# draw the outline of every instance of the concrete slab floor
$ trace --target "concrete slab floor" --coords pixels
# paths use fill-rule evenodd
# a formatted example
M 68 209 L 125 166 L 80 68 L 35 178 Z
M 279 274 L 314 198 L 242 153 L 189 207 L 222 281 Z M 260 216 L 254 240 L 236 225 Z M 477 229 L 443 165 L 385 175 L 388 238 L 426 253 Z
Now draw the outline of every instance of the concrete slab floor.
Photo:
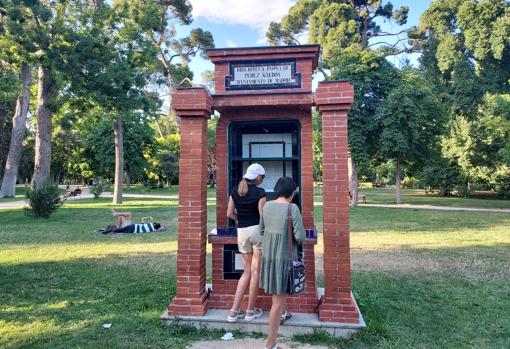
M 221 340 L 217 341 L 204 341 L 196 342 L 192 344 L 187 347 L 189 349 L 237 349 L 241 348 L 246 349 L 261 349 L 265 348 L 265 339 L 261 338 L 256 339 L 250 338 L 246 338 L 242 339 L 236 339 L 229 341 L 225 341 Z M 299 343 L 285 340 L 280 338 L 277 344 L 283 349 L 328 349 L 328 347 Z
M 161 316 L 161 320 L 166 324 L 171 325 L 176 320 L 183 323 L 190 324 L 198 328 L 203 327 L 211 329 L 222 329 L 226 331 L 240 331 L 244 333 L 258 333 L 267 334 L 268 326 L 268 318 L 269 312 L 265 312 L 261 317 L 249 322 L 242 320 L 232 323 L 226 321 L 229 312 L 228 310 L 210 309 L 205 316 L 183 316 L 177 317 L 170 315 L 166 312 Z M 280 328 L 278 333 L 282 336 L 289 337 L 296 335 L 309 334 L 318 329 L 323 330 L 335 337 L 347 337 L 365 326 L 362 316 L 360 324 L 324 323 L 320 322 L 317 313 L 293 313 L 292 318 L 288 320 Z

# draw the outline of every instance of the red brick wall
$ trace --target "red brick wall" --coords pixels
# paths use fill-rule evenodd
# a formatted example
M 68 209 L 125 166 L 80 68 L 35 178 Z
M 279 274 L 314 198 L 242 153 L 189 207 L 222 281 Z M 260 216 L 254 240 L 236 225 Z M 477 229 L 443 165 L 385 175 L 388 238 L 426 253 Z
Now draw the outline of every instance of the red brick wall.
M 209 240 L 212 244 L 212 292 L 209 297 L 209 307 L 216 309 L 231 309 L 238 280 L 223 280 L 223 244 L 237 244 L 237 237 L 210 237 Z M 305 262 L 307 266 L 307 281 L 305 291 L 297 295 L 288 297 L 289 311 L 311 313 L 316 312 L 319 301 L 317 296 L 315 280 L 314 265 L 314 258 L 313 249 L 316 242 L 313 238 L 306 241 L 304 248 L 305 252 Z M 272 305 L 271 295 L 265 294 L 261 288 L 258 298 L 256 306 L 268 311 Z M 246 294 L 241 305 L 242 309 L 247 306 L 248 298 Z
M 216 173 L 216 223 L 218 227 L 225 226 L 227 225 L 227 219 L 226 215 L 228 202 L 228 188 L 227 175 L 228 171 L 227 166 L 228 162 L 227 132 L 229 121 L 223 114 L 218 121 L 216 131 L 216 150 L 215 148 L 217 170 Z

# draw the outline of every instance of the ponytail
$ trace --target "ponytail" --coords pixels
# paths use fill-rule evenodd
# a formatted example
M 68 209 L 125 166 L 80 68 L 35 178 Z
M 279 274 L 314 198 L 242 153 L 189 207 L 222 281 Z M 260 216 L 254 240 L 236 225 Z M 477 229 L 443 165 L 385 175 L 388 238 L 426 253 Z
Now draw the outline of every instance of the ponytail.
M 240 197 L 244 197 L 247 194 L 248 190 L 248 182 L 246 178 L 244 178 L 239 182 L 238 189 L 238 193 Z

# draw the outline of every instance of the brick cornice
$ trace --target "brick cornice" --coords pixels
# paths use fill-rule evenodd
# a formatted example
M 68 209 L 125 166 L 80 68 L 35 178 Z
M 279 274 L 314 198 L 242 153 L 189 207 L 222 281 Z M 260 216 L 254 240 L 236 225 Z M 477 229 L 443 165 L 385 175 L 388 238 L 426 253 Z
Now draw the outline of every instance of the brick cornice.
M 209 117 L 212 113 L 212 99 L 208 89 L 204 87 L 194 87 L 190 88 L 178 88 L 175 92 L 172 98 L 172 107 L 176 114 L 181 117 Z
M 338 80 L 336 81 L 324 81 L 319 83 L 315 96 L 315 103 L 319 111 L 349 111 L 354 100 L 354 93 L 353 86 L 346 80 Z
M 311 59 L 313 65 L 312 70 L 315 70 L 317 66 L 320 49 L 320 45 L 301 45 L 297 46 L 280 46 L 258 47 L 228 48 L 219 48 L 206 50 L 206 53 L 210 60 L 215 64 L 227 63 L 234 61 L 242 61 L 268 59 L 298 58 L 305 59 Z
M 263 93 L 251 95 L 242 94 L 236 95 L 219 94 L 213 95 L 212 102 L 212 108 L 221 111 L 226 109 L 248 107 L 280 107 L 287 108 L 291 107 L 310 108 L 313 104 L 313 94 L 310 92 L 301 92 L 297 93 L 275 93 L 271 94 Z

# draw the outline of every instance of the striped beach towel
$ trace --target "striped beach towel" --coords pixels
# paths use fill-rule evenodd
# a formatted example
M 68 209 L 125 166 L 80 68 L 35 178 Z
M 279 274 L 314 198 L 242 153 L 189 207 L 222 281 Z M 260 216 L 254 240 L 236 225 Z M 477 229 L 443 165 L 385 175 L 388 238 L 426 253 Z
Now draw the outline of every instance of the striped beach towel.
M 145 223 L 141 224 L 135 224 L 134 231 L 133 233 L 137 234 L 140 233 L 155 232 L 156 230 L 153 224 L 154 223 Z

